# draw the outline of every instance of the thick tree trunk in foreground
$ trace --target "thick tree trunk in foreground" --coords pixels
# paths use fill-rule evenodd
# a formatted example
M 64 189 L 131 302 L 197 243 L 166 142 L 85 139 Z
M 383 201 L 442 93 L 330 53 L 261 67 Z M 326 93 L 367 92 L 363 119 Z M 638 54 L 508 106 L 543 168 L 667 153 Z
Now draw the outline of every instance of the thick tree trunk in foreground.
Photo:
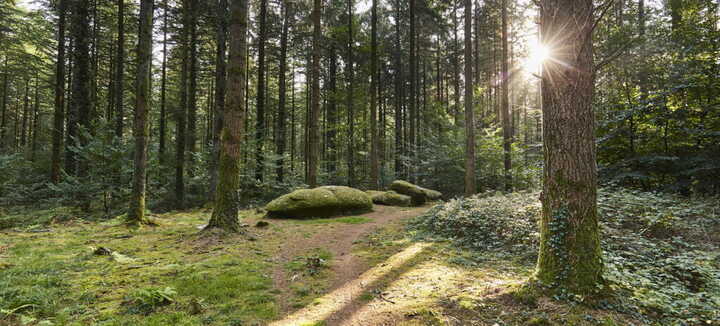
M 209 172 L 210 176 L 210 194 L 209 198 L 213 199 L 216 190 L 218 179 L 219 145 L 223 122 L 223 111 L 225 107 L 226 77 L 226 73 L 227 65 L 226 61 L 227 39 L 227 22 L 228 0 L 219 0 L 217 4 L 217 30 L 216 65 L 215 82 L 216 86 L 214 95 L 215 99 L 213 110 L 214 117 L 212 135 L 212 156 L 210 162 Z
M 541 27 L 542 42 L 553 50 L 552 59 L 545 61 L 542 76 L 542 86 L 544 130 L 544 174 L 542 202 L 541 240 L 537 272 L 537 278 L 544 284 L 556 289 L 564 289 L 574 294 L 587 295 L 595 293 L 598 284 L 602 282 L 603 264 L 601 254 L 596 203 L 596 158 L 592 101 L 594 84 L 592 34 L 593 5 L 591 0 L 542 0 Z
M 245 96 L 246 88 L 246 64 L 248 5 L 247 0 L 231 0 L 229 25 L 230 39 L 227 86 L 227 95 L 223 115 L 223 126 L 220 139 L 219 174 L 219 181 L 215 197 L 215 203 L 212 216 L 206 229 L 217 228 L 232 232 L 238 232 L 242 229 L 238 221 L 239 201 L 240 167 L 240 160 L 246 108 Z
M 312 90 L 310 110 L 308 125 L 309 134 L 308 149 L 308 153 L 307 182 L 310 187 L 316 187 L 317 185 L 319 134 L 318 122 L 320 114 L 320 61 L 321 47 L 320 43 L 321 33 L 321 0 L 313 0 L 313 14 L 312 12 L 313 30 L 312 75 Z
M 148 113 L 150 105 L 150 79 L 152 60 L 152 37 L 153 15 L 153 0 L 142 0 L 140 10 L 140 20 L 138 36 L 136 81 L 136 91 L 133 134 L 135 142 L 134 157 L 134 171 L 131 198 L 126 223 L 131 224 L 143 224 L 148 222 L 145 216 L 145 203 L 147 168 L 149 127 L 148 123 Z
M 466 151 L 465 170 L 465 195 L 470 196 L 476 193 L 475 172 L 475 130 L 474 126 L 473 97 L 474 88 L 473 77 L 472 44 L 472 4 L 471 0 L 465 0 L 465 25 L 464 29 L 465 47 L 465 102 Z

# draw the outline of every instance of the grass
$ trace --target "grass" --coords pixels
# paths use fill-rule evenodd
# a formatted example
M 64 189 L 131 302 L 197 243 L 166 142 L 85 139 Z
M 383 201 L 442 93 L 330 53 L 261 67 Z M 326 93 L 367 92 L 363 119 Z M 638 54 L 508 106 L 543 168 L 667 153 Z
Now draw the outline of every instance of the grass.
M 290 305 L 294 308 L 301 308 L 313 303 L 318 298 L 325 293 L 329 285 L 327 280 L 333 275 L 329 269 L 332 258 L 332 254 L 325 248 L 316 248 L 296 257 L 286 265 L 287 277 L 291 280 L 290 287 L 291 291 L 289 299 Z
M 271 239 L 261 242 L 248 242 L 242 238 L 207 238 L 200 236 L 198 227 L 205 223 L 209 217 L 207 210 L 157 215 L 162 226 L 155 228 L 144 228 L 134 231 L 123 227 L 120 218 L 100 223 L 90 223 L 74 220 L 46 226 L 49 232 L 33 233 L 30 228 L 3 232 L 0 237 L 0 324 L 7 323 L 11 325 L 32 319 L 63 325 L 103 324 L 108 325 L 220 325 L 264 323 L 278 316 L 269 270 L 273 267 L 266 258 L 271 246 L 275 246 L 283 239 Z M 163 289 L 170 289 L 171 300 L 153 301 Z M 100 247 L 111 249 L 113 256 L 94 255 L 93 251 Z

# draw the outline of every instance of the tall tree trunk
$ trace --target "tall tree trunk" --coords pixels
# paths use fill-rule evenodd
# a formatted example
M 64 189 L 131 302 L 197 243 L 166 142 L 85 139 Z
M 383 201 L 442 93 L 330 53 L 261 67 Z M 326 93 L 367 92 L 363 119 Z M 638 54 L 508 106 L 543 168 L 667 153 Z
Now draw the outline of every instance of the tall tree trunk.
M 334 40 L 328 45 L 329 49 L 329 76 L 328 87 L 329 99 L 327 111 L 327 121 L 328 125 L 326 139 L 328 150 L 328 172 L 331 176 L 336 174 L 338 157 L 337 158 L 338 149 L 336 143 L 337 125 L 338 127 L 337 114 L 338 116 L 337 107 L 338 109 L 337 100 L 337 67 L 338 61 L 336 51 L 335 41 Z
M 195 154 L 198 150 L 197 143 L 197 87 L 199 69 L 198 54 L 198 35 L 197 30 L 198 0 L 188 0 L 189 20 L 188 28 L 190 37 L 188 46 L 189 52 L 189 64 L 188 97 L 187 120 L 187 141 L 186 146 L 188 153 L 188 163 L 189 165 L 188 174 L 191 175 L 194 167 L 194 162 Z
M 133 225 L 144 224 L 148 223 L 145 213 L 145 199 L 147 170 L 149 126 L 147 117 L 150 106 L 150 82 L 152 58 L 153 0 L 142 0 L 140 6 L 137 54 L 136 89 L 133 136 L 135 141 L 134 156 L 134 171 L 131 196 L 126 223 Z
M 476 193 L 475 172 L 475 140 L 473 91 L 474 90 L 473 75 L 472 44 L 472 0 L 465 0 L 465 22 L 464 31 L 465 47 L 464 51 L 465 67 L 465 97 L 464 101 L 465 111 L 466 143 L 465 172 L 465 195 L 470 196 Z
M 223 112 L 225 108 L 226 76 L 226 70 L 227 66 L 226 57 L 228 27 L 227 18 L 228 4 L 228 0 L 219 0 L 217 3 L 217 42 L 216 53 L 215 92 L 214 96 L 215 100 L 213 110 L 214 120 L 212 124 L 212 155 L 210 163 L 210 199 L 214 198 L 218 180 L 218 171 L 220 144 L 220 136 L 223 124 Z
M 223 123 L 220 140 L 219 179 L 212 216 L 206 228 L 217 228 L 230 232 L 241 232 L 241 226 L 238 220 L 239 207 L 240 161 L 244 121 L 247 108 L 245 102 L 247 60 L 246 62 L 247 38 L 248 4 L 247 0 L 230 0 L 230 17 L 229 21 L 230 43 L 228 66 L 227 97 L 223 114 Z
M 29 94 L 30 86 L 30 78 L 27 78 L 25 82 L 25 89 L 23 101 L 23 112 L 22 123 L 20 131 L 20 146 L 25 147 L 27 143 L 28 119 L 29 112 L 30 108 L 30 98 Z
M 3 80 L 2 91 L 3 89 L 2 102 L 2 109 L 0 125 L 0 150 L 4 150 L 6 143 L 5 145 L 6 132 L 8 123 L 7 122 L 7 106 L 9 99 L 9 84 L 8 57 L 10 56 L 5 56 L 4 65 Z
M 256 128 L 255 133 L 256 148 L 255 155 L 256 163 L 255 178 L 259 181 L 263 181 L 264 163 L 263 152 L 265 140 L 265 103 L 266 105 L 265 95 L 266 81 L 265 76 L 266 70 L 265 49 L 267 34 L 267 0 L 260 0 L 259 26 L 258 43 L 258 64 L 256 106 Z
M 277 125 L 278 136 L 276 140 L 276 154 L 279 158 L 277 164 L 277 179 L 280 183 L 284 181 L 284 162 L 286 138 L 286 107 L 287 87 L 286 83 L 287 65 L 288 32 L 291 18 L 292 17 L 291 10 L 292 2 L 284 2 L 283 5 L 284 14 L 280 46 L 279 89 L 279 93 Z
M 62 143 L 64 132 L 65 80 L 65 38 L 66 20 L 67 2 L 70 0 L 59 0 L 58 7 L 58 32 L 57 59 L 55 69 L 55 74 L 53 123 L 52 142 L 51 167 L 51 173 L 50 178 L 53 183 L 57 184 L 60 180 L 61 165 Z
M 290 112 L 291 118 L 291 125 L 290 148 L 290 169 L 291 173 L 295 173 L 296 139 L 296 131 L 295 92 L 295 69 L 294 64 L 291 69 L 291 108 Z
M 117 141 L 121 142 L 122 140 L 124 129 L 124 83 L 125 37 L 124 18 L 125 14 L 124 9 L 124 0 L 117 0 L 118 7 L 117 10 L 118 20 L 117 24 L 118 32 L 117 45 L 116 60 L 115 91 L 115 111 L 116 117 L 115 134 Z
M 454 91 L 454 100 L 453 113 L 455 125 L 460 126 L 461 94 L 460 89 L 460 49 L 458 33 L 459 24 L 457 15 L 458 3 L 461 0 L 453 0 L 453 31 L 454 35 L 453 44 L 453 54 L 452 59 L 453 63 Z
M 181 61 L 180 82 L 180 103 L 176 113 L 176 142 L 175 175 L 175 193 L 176 207 L 180 209 L 184 208 L 185 194 L 184 178 L 185 168 L 186 136 L 186 117 L 188 106 L 188 68 L 189 64 L 188 55 L 188 47 L 189 25 L 190 24 L 188 2 L 191 0 L 183 0 L 182 4 L 183 8 L 183 25 L 179 44 Z
M 645 0 L 639 0 L 638 9 L 638 19 L 639 23 L 638 30 L 638 35 L 640 39 L 640 53 L 642 57 L 646 56 L 646 42 L 645 38 L 646 30 L 646 25 Z M 640 99 L 641 105 L 646 105 L 648 98 L 647 79 L 647 75 L 646 66 L 639 66 L 638 81 L 640 88 Z
M 347 102 L 348 118 L 347 122 L 348 126 L 348 148 L 347 152 L 348 158 L 348 186 L 353 187 L 355 183 L 355 140 L 354 129 L 356 121 L 355 120 L 354 97 L 354 70 L 353 47 L 353 13 L 354 9 L 353 0 L 347 0 L 348 30 L 347 59 L 346 66 L 347 64 Z
M 377 67 L 378 63 L 377 52 L 377 0 L 372 0 L 371 33 L 371 62 L 370 71 L 371 77 L 370 90 L 370 129 L 371 135 L 370 180 L 370 185 L 371 189 L 380 190 L 379 173 L 380 166 L 378 149 L 379 145 L 377 122 L 377 98 L 379 73 Z
M 40 121 L 41 117 L 40 110 L 39 80 L 39 72 L 36 72 L 35 83 L 35 96 L 33 112 L 32 132 L 31 149 L 31 161 L 35 162 L 36 158 L 38 135 L 40 131 L 41 122 Z
M 400 19 L 400 0 L 396 0 L 395 5 L 395 31 L 396 35 L 395 42 L 395 104 L 394 112 L 395 128 L 395 178 L 401 178 L 403 175 L 403 164 L 402 157 L 403 153 L 402 148 L 403 139 L 402 134 L 402 81 L 401 46 Z
M 594 82 L 592 33 L 593 19 L 593 2 L 589 0 L 541 0 L 541 24 L 543 43 L 553 46 L 553 59 L 545 61 L 542 74 L 542 87 L 544 130 L 544 175 L 542 200 L 543 210 L 540 226 L 541 235 L 537 277 L 543 284 L 575 294 L 588 295 L 596 293 L 598 284 L 602 282 L 603 265 L 601 253 L 596 202 L 596 162 L 594 120 L 592 105 Z
M 91 109 L 90 81 L 91 75 L 90 70 L 89 25 L 88 0 L 77 0 L 74 2 L 72 26 L 74 43 L 73 56 L 72 101 L 68 132 L 69 133 L 70 147 L 81 146 L 86 145 L 88 140 L 81 131 L 88 129 L 90 124 L 89 117 L 89 113 Z M 86 175 L 85 163 L 78 157 L 76 153 L 70 155 L 70 172 L 80 177 Z
M 502 0 L 502 45 L 501 82 L 501 107 L 503 138 L 504 164 L 505 191 L 512 191 L 512 176 L 511 171 L 512 165 L 511 154 L 512 130 L 510 118 L 509 97 L 509 90 L 510 78 L 508 65 L 509 57 L 508 30 L 508 25 L 507 0 Z
M 167 123 L 166 114 L 167 101 L 166 97 L 167 87 L 167 41 L 168 19 L 168 0 L 164 0 L 163 5 L 163 45 L 162 52 L 163 54 L 161 70 L 161 89 L 160 110 L 159 133 L 159 143 L 158 154 L 159 164 L 161 168 L 165 166 L 165 162 Z
M 310 133 L 309 137 L 308 156 L 308 165 L 307 182 L 310 187 L 317 187 L 319 135 L 318 124 L 320 109 L 320 61 L 321 47 L 320 42 L 321 36 L 321 0 L 313 0 L 313 40 L 312 63 L 312 90 L 310 110 L 310 118 L 308 122 L 308 129 Z
M 416 99 L 417 91 L 417 73 L 416 58 L 417 54 L 416 43 L 416 0 L 410 0 L 409 9 L 409 18 L 410 22 L 409 39 L 410 52 L 409 65 L 410 80 L 409 99 L 409 128 L 408 138 L 406 142 L 409 150 L 408 155 L 413 163 L 409 165 L 409 174 L 414 183 L 415 181 L 416 171 L 415 167 L 416 163 L 416 145 L 415 141 L 416 127 L 417 103 Z
M 64 135 L 65 139 L 64 143 L 65 147 L 65 153 L 64 166 L 65 173 L 72 175 L 75 173 L 75 152 L 69 147 L 74 144 L 70 138 L 75 136 L 77 133 L 76 129 L 77 127 L 76 107 L 71 104 L 73 100 L 72 95 L 73 67 L 74 60 L 73 53 L 70 52 L 68 65 L 67 68 L 67 88 L 65 96 L 69 101 L 66 101 L 64 111 L 66 112 L 65 117 L 65 124 L 67 131 Z M 70 29 L 71 33 L 68 49 L 74 49 L 74 38 L 72 30 L 74 15 L 71 15 Z M 68 5 L 73 6 L 75 5 L 71 0 Z

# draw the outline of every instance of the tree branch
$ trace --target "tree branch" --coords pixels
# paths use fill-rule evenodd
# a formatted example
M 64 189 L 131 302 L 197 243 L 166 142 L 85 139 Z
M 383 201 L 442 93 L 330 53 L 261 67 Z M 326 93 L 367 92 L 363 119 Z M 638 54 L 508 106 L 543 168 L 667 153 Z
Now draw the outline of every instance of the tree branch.
M 615 60 L 623 54 L 625 50 L 629 49 L 634 42 L 639 39 L 636 37 L 632 38 L 622 45 L 617 48 L 609 55 L 604 59 L 594 66 L 593 72 L 596 72 L 606 65 L 610 63 Z

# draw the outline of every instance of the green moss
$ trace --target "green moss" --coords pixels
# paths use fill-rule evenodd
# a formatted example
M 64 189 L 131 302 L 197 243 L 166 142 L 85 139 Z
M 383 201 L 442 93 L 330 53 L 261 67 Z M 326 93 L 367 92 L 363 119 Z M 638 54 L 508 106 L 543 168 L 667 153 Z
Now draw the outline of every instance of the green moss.
M 366 191 L 371 196 L 373 203 L 381 205 L 393 206 L 404 207 L 408 207 L 412 205 L 412 200 L 410 196 L 403 195 L 393 191 L 381 192 L 383 191 Z
M 269 217 L 276 218 L 305 218 L 328 217 L 351 213 L 364 213 L 372 210 L 372 200 L 367 194 L 360 190 L 348 187 L 338 186 L 327 186 L 311 189 L 302 189 L 280 197 L 272 201 L 265 206 Z
M 389 188 L 397 193 L 411 197 L 412 205 L 417 206 L 422 206 L 428 201 L 438 200 L 443 195 L 437 191 L 424 188 L 402 180 L 396 180 L 391 184 Z

